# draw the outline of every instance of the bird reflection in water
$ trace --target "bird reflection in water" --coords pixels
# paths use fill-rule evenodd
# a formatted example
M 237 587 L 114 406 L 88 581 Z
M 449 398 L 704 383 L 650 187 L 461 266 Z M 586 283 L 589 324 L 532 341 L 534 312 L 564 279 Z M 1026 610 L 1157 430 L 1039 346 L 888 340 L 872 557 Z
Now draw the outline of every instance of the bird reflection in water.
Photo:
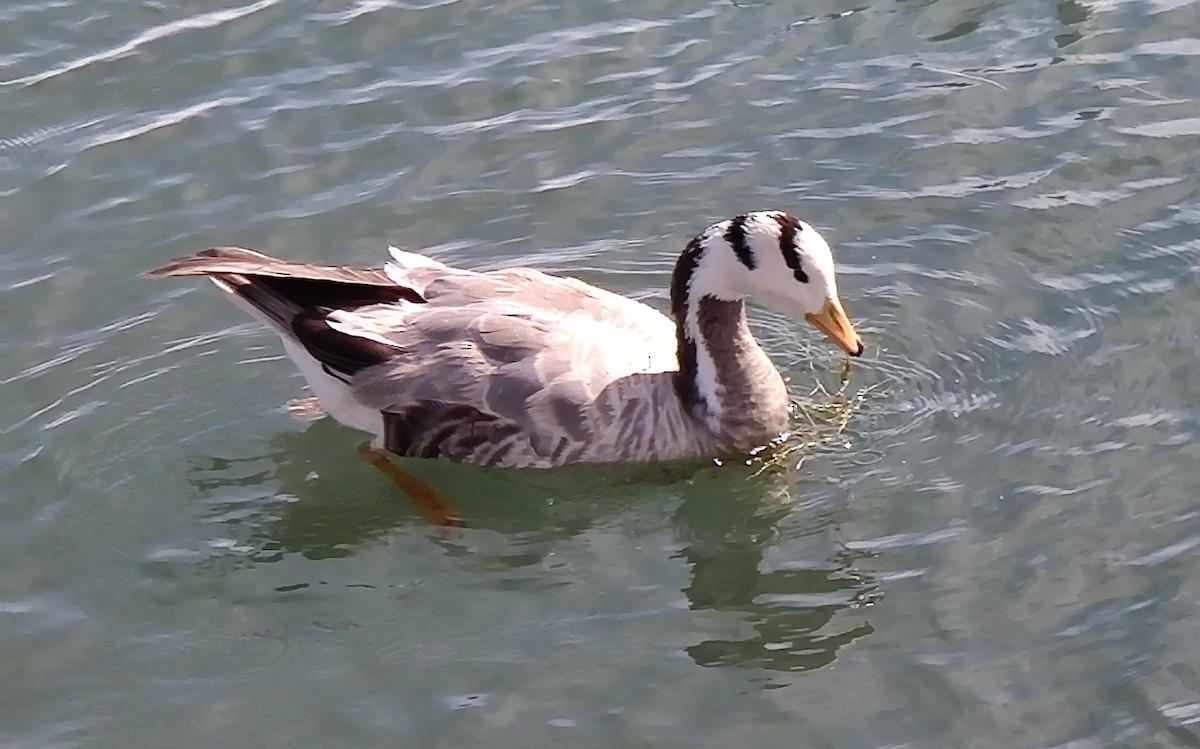
M 360 548 L 402 532 L 423 536 L 462 564 L 484 572 L 543 564 L 564 542 L 585 534 L 617 534 L 632 514 L 641 528 L 668 522 L 671 536 L 663 551 L 689 566 L 689 580 L 682 590 L 688 609 L 729 615 L 740 624 L 735 637 L 701 639 L 684 650 L 700 666 L 746 666 L 772 671 L 800 671 L 820 668 L 834 661 L 840 649 L 874 631 L 864 612 L 881 594 L 871 574 L 858 568 L 863 556 L 828 539 L 836 534 L 837 512 L 826 503 L 815 510 L 797 510 L 790 500 L 795 476 L 785 471 L 757 472 L 743 466 L 677 466 L 628 470 L 563 469 L 545 473 L 486 470 L 426 461 L 413 467 L 453 495 L 467 525 L 461 537 L 448 538 L 427 523 L 416 508 L 383 479 L 328 446 L 350 437 L 328 420 L 276 437 L 268 454 L 246 459 L 208 459 L 189 473 L 190 483 L 210 499 L 209 521 L 222 524 L 223 534 L 243 539 L 250 561 L 271 562 L 293 553 L 312 560 L 353 556 Z M 805 561 L 797 562 L 791 553 L 800 547 Z M 496 534 L 509 542 L 497 548 Z

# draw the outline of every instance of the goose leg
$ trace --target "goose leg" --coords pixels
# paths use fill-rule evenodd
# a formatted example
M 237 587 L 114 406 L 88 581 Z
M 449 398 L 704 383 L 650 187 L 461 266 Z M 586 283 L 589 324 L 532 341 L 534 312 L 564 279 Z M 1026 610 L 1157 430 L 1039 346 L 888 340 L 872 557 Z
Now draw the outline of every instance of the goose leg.
M 310 421 L 320 418 L 325 415 L 324 409 L 317 396 L 304 396 L 289 400 L 286 404 L 286 409 L 291 416 L 300 421 Z
M 444 527 L 462 527 L 463 524 L 452 504 L 438 492 L 421 479 L 400 469 L 391 463 L 386 452 L 372 448 L 369 442 L 363 442 L 358 449 L 359 455 L 370 464 L 387 476 L 412 498 L 426 518 L 436 525 Z

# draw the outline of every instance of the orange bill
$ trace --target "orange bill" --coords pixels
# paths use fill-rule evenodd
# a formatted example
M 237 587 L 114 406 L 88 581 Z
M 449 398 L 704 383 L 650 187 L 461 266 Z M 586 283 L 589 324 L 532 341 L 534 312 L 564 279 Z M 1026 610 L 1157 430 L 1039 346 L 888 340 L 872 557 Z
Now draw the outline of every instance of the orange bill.
M 856 357 L 862 355 L 864 348 L 862 342 L 849 319 L 839 300 L 835 298 L 828 298 L 819 313 L 805 315 L 806 320 L 824 333 L 834 342 L 848 354 Z

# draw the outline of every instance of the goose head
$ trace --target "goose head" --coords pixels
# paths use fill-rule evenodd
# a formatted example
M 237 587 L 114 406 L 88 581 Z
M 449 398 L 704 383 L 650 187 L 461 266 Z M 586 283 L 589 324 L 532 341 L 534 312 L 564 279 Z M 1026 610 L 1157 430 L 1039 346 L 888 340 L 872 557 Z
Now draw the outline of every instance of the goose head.
M 688 293 L 696 298 L 707 296 L 730 301 L 747 297 L 777 311 L 809 322 L 851 356 L 861 356 L 864 347 L 839 298 L 833 257 L 828 243 L 815 228 L 783 211 L 760 211 L 744 214 L 712 225 L 693 240 L 696 258 Z

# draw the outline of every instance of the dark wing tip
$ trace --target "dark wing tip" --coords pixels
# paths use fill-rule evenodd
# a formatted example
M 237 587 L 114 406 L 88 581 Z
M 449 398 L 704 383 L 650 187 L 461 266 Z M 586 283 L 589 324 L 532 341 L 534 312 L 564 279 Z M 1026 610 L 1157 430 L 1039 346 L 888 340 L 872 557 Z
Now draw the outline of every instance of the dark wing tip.
M 330 326 L 327 316 L 335 310 L 327 307 L 308 308 L 297 315 L 290 321 L 292 333 L 305 349 L 324 366 L 350 376 L 365 368 L 383 363 L 403 352 L 399 348 L 371 339 L 345 333 Z

